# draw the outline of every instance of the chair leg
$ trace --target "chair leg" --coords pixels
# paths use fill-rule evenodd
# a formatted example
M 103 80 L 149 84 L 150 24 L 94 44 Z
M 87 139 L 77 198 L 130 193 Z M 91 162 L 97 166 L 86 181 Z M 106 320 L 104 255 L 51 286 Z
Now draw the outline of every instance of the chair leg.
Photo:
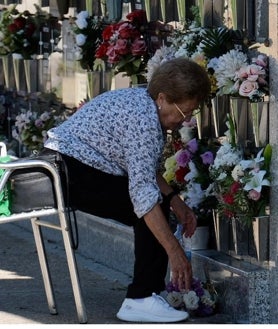
M 68 265 L 72 286 L 76 307 L 79 323 L 87 323 L 87 314 L 81 291 L 79 276 L 77 267 L 75 255 L 71 243 L 71 239 L 69 230 L 64 212 L 60 212 L 59 215 L 60 223 L 62 231 L 63 238 L 67 259 Z
M 51 314 L 57 314 L 56 304 L 54 295 L 53 290 L 52 282 L 49 270 L 48 262 L 46 256 L 44 243 L 40 226 L 36 224 L 36 222 L 37 218 L 32 218 L 31 220 L 34 237 L 37 250 L 38 254 L 39 261 L 41 269 L 44 285 L 47 299 L 49 310 Z

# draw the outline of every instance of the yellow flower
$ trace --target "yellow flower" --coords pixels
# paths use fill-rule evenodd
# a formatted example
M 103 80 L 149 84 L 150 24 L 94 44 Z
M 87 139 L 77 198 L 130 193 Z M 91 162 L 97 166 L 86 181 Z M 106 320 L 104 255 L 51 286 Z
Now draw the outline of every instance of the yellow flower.
M 163 175 L 164 179 L 169 183 L 174 180 L 175 176 L 175 174 L 177 163 L 174 155 L 166 159 L 165 164 L 165 168 L 166 170 Z

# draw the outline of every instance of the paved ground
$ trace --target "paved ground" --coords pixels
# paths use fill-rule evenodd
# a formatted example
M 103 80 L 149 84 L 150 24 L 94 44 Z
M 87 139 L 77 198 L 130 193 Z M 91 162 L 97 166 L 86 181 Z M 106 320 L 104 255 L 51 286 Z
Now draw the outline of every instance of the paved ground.
M 45 241 L 49 261 L 49 265 L 52 276 L 58 311 L 58 315 L 50 315 L 48 309 L 32 233 L 14 224 L 2 224 L 0 229 L 0 324 L 78 324 L 78 322 L 64 250 L 58 245 L 52 241 Z M 85 258 L 77 253 L 77 260 L 84 299 L 88 315 L 88 324 L 125 324 L 115 316 L 125 296 L 126 287 L 130 279 L 122 273 L 116 272 L 110 269 Z M 206 318 L 191 318 L 185 323 L 190 324 L 229 323 L 226 318 L 220 315 L 216 315 Z

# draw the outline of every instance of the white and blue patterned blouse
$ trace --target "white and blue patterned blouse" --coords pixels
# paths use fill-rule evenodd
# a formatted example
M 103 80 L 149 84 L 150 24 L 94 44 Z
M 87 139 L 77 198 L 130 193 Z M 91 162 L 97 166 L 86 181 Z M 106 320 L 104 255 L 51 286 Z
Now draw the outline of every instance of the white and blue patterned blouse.
M 153 208 L 156 203 L 161 202 L 161 194 L 156 179 L 156 173 L 165 141 L 155 102 L 150 96 L 145 88 L 129 88 L 115 90 L 99 95 L 85 105 L 61 125 L 48 131 L 49 137 L 44 146 L 79 160 L 83 163 L 110 174 L 119 175 L 127 175 L 129 179 L 129 191 L 136 215 L 140 218 Z

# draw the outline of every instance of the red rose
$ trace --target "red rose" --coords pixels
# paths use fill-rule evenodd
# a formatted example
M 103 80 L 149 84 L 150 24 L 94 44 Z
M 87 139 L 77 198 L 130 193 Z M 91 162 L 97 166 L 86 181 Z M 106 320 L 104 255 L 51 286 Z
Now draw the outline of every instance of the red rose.
M 13 22 L 12 24 L 8 25 L 8 28 L 9 32 L 13 33 L 17 32 L 18 28 L 17 27 Z
M 145 41 L 142 39 L 137 39 L 133 42 L 131 50 L 133 56 L 138 56 L 146 54 L 147 50 L 147 47 Z
M 181 183 L 185 182 L 185 178 L 184 180 L 185 175 L 189 172 L 189 169 L 186 167 L 180 167 L 176 170 L 175 174 L 177 182 L 181 182 Z
M 145 25 L 147 22 L 147 18 L 145 10 L 134 10 L 133 12 L 129 13 L 126 17 L 128 20 L 138 26 Z
M 20 16 L 21 17 L 18 17 L 14 19 L 14 23 L 16 26 L 18 30 L 23 29 L 26 23 L 26 19 L 24 17 Z
M 114 25 L 110 25 L 105 28 L 102 33 L 103 40 L 105 41 L 109 41 L 109 40 L 113 34 L 114 32 L 114 27 L 115 23 Z
M 133 25 L 127 22 L 123 22 L 119 27 L 118 29 L 119 35 L 120 38 L 127 39 L 134 39 L 140 37 L 140 33 L 138 30 L 137 31 Z
M 118 39 L 116 42 L 115 46 L 114 47 L 115 52 L 120 55 L 125 55 L 129 53 L 128 41 L 125 39 Z
M 234 202 L 234 198 L 232 194 L 225 194 L 227 195 L 223 195 L 223 201 L 228 204 L 233 204 Z
M 236 181 L 232 183 L 230 190 L 231 193 L 234 194 L 239 190 L 241 185 L 240 184 L 240 183 Z
M 106 57 L 107 50 L 109 46 L 109 43 L 102 43 L 98 48 L 96 52 L 95 57 L 98 58 L 102 59 Z
M 31 23 L 30 23 L 28 24 L 27 24 L 25 28 L 26 34 L 27 37 L 31 37 L 35 31 L 36 29 L 36 28 L 35 24 Z

